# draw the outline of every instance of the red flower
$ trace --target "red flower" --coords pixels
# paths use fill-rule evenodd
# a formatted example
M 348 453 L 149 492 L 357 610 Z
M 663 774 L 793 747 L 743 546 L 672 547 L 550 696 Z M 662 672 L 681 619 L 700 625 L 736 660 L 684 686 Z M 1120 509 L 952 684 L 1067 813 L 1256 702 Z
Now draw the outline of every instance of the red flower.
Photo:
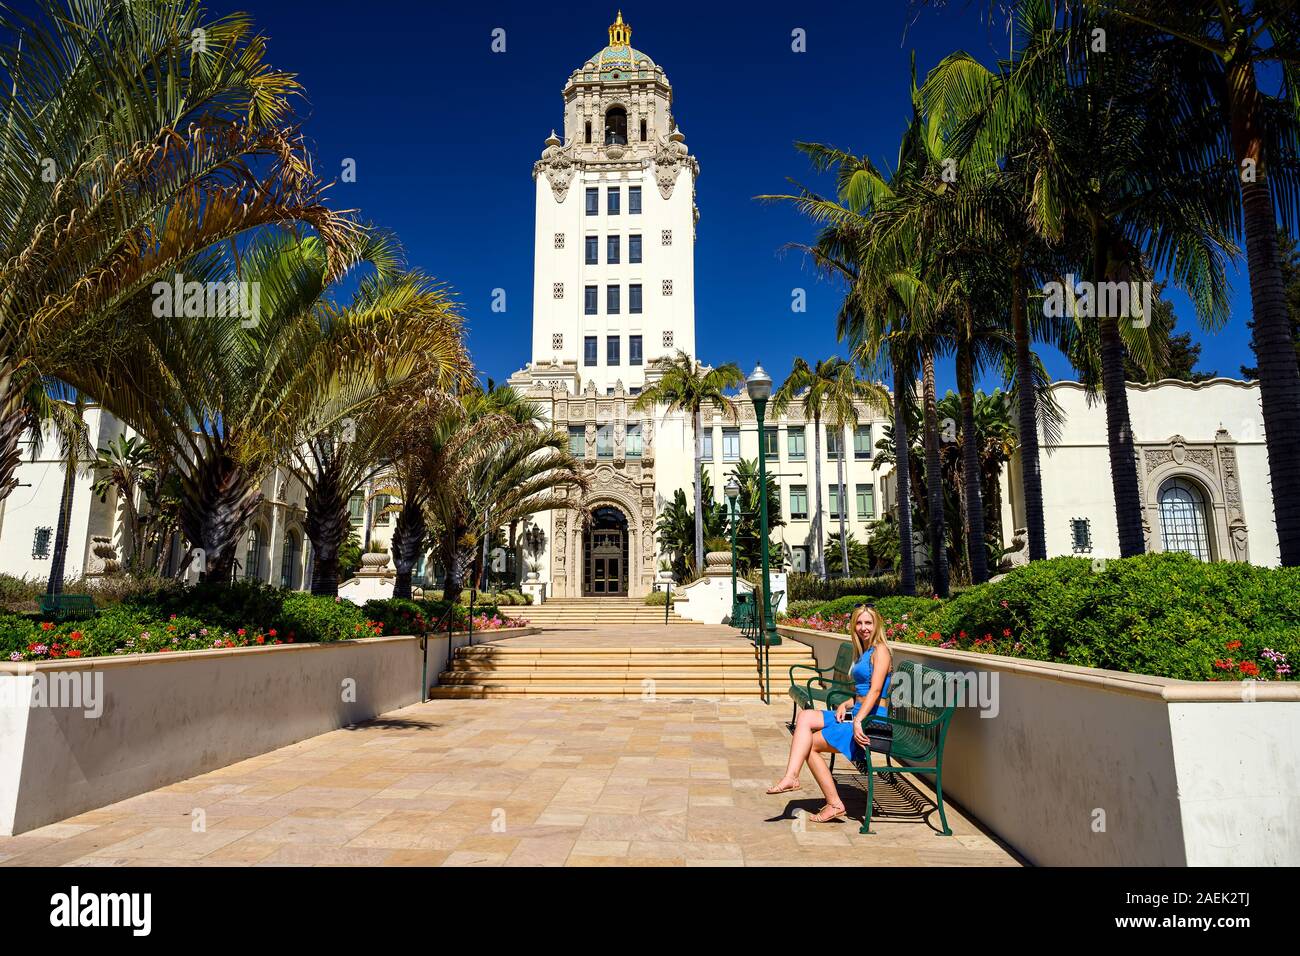
M 1258 665 L 1253 662 L 1244 661 L 1239 664 L 1240 672 L 1250 677 L 1257 677 L 1260 672 Z
M 265 638 L 261 635 L 256 636 L 256 643 L 261 644 L 265 644 Z
M 1234 640 L 1226 643 L 1225 647 L 1229 650 L 1234 650 L 1239 648 L 1242 646 L 1242 642 L 1239 640 Z
M 41 622 L 41 629 L 44 631 L 48 631 L 53 629 L 55 625 L 50 622 Z
M 960 630 L 958 636 L 961 638 L 965 638 L 967 637 L 967 633 L 963 630 Z
M 82 640 L 83 636 L 81 632 L 77 631 L 72 631 L 69 636 L 72 642 L 77 642 Z
M 78 657 L 82 656 L 82 651 L 75 649 L 68 651 L 67 656 L 70 657 Z
M 237 630 L 237 632 L 238 636 L 242 637 L 246 635 L 246 630 L 242 628 L 241 628 Z
M 939 632 L 934 632 L 932 636 L 932 640 L 940 640 L 942 636 Z
M 1011 637 L 1011 628 L 1004 628 L 1002 633 L 1004 637 Z
M 268 630 L 268 635 L 273 638 L 277 636 L 277 630 L 273 628 Z
M 1222 659 L 1214 661 L 1214 668 L 1221 670 L 1232 670 L 1235 666 L 1235 662 L 1231 660 L 1220 660 Z

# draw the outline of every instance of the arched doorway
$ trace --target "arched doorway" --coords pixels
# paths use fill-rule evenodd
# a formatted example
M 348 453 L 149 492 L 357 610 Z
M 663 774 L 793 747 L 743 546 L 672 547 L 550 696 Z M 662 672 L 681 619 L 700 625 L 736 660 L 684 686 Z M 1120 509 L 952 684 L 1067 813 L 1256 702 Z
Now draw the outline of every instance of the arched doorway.
M 601 506 L 591 510 L 583 535 L 583 595 L 598 597 L 627 595 L 629 574 L 629 530 L 627 517 L 620 509 L 610 506 Z

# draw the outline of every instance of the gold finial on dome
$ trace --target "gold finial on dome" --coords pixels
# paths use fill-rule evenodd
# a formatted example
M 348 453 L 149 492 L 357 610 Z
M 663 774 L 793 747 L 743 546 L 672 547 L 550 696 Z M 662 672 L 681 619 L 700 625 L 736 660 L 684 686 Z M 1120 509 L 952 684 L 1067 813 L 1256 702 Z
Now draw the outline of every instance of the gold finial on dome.
M 616 20 L 609 28 L 609 45 L 613 47 L 629 46 L 632 31 L 630 26 L 623 21 L 620 8 L 618 12 Z

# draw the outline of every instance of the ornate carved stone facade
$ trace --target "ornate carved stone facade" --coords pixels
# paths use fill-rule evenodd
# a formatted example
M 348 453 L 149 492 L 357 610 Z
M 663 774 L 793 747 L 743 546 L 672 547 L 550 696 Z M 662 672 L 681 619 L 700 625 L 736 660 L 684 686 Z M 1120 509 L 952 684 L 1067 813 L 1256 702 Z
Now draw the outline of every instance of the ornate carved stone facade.
M 1212 557 L 1216 560 L 1249 561 L 1249 534 L 1241 491 L 1235 439 L 1222 427 L 1216 431 L 1214 442 L 1191 442 L 1178 433 L 1162 443 L 1139 443 L 1143 488 L 1143 526 L 1148 551 L 1164 550 L 1160 527 L 1160 492 L 1171 479 L 1179 478 L 1191 483 L 1204 494 L 1207 530 Z

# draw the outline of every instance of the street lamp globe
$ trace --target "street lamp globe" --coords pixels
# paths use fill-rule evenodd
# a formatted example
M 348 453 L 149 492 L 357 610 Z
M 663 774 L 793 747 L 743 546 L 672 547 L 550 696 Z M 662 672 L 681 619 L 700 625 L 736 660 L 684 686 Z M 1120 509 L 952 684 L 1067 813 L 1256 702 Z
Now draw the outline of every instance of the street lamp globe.
M 762 367 L 761 363 L 756 365 L 746 380 L 747 393 L 751 401 L 765 401 L 770 397 L 772 389 L 772 379 Z
M 726 497 L 734 504 L 740 493 L 740 487 L 736 479 L 732 476 L 728 481 L 724 487 Z

